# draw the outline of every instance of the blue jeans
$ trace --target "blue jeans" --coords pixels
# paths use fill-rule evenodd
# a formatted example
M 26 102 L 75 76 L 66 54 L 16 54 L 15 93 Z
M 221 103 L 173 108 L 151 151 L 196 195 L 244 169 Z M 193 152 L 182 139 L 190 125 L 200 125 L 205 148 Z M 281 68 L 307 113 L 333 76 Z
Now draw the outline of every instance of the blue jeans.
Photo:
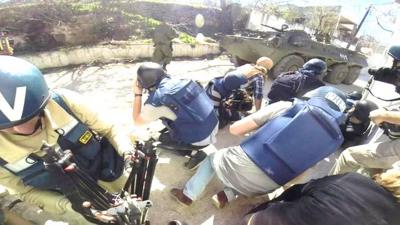
M 213 177 L 214 177 L 215 173 L 215 172 L 212 166 L 210 156 L 207 156 L 203 161 L 199 167 L 196 172 L 189 180 L 185 185 L 183 192 L 186 196 L 193 200 L 195 200 L 199 197 Z
M 197 200 L 204 190 L 215 174 L 215 171 L 211 163 L 211 159 L 214 153 L 212 153 L 206 157 L 201 164 L 196 172 L 189 180 L 185 185 L 183 192 L 184 194 L 192 200 Z M 225 187 L 224 190 L 225 194 L 227 197 L 229 202 L 234 200 L 239 194 L 239 192 L 234 189 L 229 187 Z

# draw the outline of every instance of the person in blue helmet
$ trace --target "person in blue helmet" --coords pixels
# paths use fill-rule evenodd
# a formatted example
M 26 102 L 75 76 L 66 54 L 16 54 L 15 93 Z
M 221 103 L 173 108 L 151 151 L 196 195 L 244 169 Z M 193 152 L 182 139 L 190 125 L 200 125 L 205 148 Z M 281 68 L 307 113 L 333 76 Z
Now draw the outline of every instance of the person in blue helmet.
M 230 132 L 235 135 L 242 135 L 252 131 L 256 131 L 241 142 L 239 146 L 230 147 L 219 150 L 209 155 L 200 166 L 195 175 L 190 178 L 183 189 L 175 188 L 171 189 L 171 195 L 179 202 L 188 206 L 198 199 L 215 174 L 226 188 L 212 197 L 213 202 L 218 208 L 222 208 L 230 201 L 234 200 L 238 194 L 249 196 L 261 195 L 270 192 L 283 185 L 296 183 L 305 177 L 299 176 L 325 157 L 338 149 L 343 141 L 343 136 L 339 127 L 345 120 L 344 111 L 346 107 L 345 94 L 333 87 L 321 87 L 306 94 L 307 101 L 297 99 L 293 102 L 287 101 L 280 101 L 267 106 L 230 126 Z
M 246 112 L 251 110 L 254 102 L 255 111 L 260 110 L 263 97 L 265 78 L 268 72 L 273 66 L 273 62 L 270 58 L 263 56 L 258 59 L 255 65 L 247 64 L 241 66 L 223 76 L 212 79 L 207 85 L 205 89 L 208 96 L 213 102 L 215 111 L 217 112 L 219 121 L 219 127 L 222 128 L 226 126 L 229 122 L 239 120 L 240 116 L 239 112 Z
M 218 119 L 216 114 L 213 109 L 213 105 L 202 87 L 196 82 L 192 80 L 177 79 L 169 76 L 161 66 L 155 63 L 148 62 L 140 65 L 137 72 L 137 80 L 134 90 L 135 96 L 133 110 L 133 118 L 136 125 L 145 125 L 160 118 L 166 127 L 159 135 L 154 135 L 154 138 L 161 142 L 162 146 L 187 152 L 193 149 L 192 158 L 185 164 L 189 169 L 193 169 L 206 157 L 206 153 L 200 150 L 216 141 L 215 136 L 218 130 Z M 149 96 L 142 107 L 142 98 L 143 88 L 149 92 Z
M 313 58 L 305 63 L 302 68 L 296 71 L 290 71 L 282 74 L 277 77 L 273 82 L 270 90 L 267 95 L 269 100 L 269 104 L 279 101 L 287 101 L 295 97 L 299 97 L 305 93 L 316 88 L 320 87 L 325 85 L 322 79 L 327 70 L 327 64 L 322 60 L 317 58 Z
M 72 209 L 74 202 L 70 202 L 67 196 L 72 193 L 59 193 L 66 181 L 59 177 L 53 177 L 44 167 L 43 158 L 46 152 L 41 148 L 44 142 L 62 150 L 71 149 L 78 167 L 109 192 L 117 192 L 123 188 L 126 178 L 123 172 L 125 167 L 124 156 L 129 161 L 134 149 L 129 136 L 116 127 L 104 121 L 96 111 L 90 108 L 84 98 L 76 93 L 66 90 L 60 90 L 50 91 L 40 70 L 32 64 L 22 59 L 10 56 L 0 56 L 0 184 L 7 188 L 11 193 L 15 193 L 24 201 L 37 205 L 47 211 L 64 215 L 73 220 L 78 220 L 80 225 L 89 223 L 77 212 Z

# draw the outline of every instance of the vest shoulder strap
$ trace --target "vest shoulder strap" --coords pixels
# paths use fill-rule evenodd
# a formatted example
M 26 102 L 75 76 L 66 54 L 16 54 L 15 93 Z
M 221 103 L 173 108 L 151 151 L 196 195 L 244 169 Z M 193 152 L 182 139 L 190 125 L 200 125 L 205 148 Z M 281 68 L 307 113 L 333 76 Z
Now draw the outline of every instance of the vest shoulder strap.
M 59 94 L 54 92 L 51 92 L 51 96 L 53 100 L 57 102 L 65 111 L 79 121 L 79 120 L 72 112 L 65 102 Z M 7 169 L 5 166 L 8 162 L 4 160 L 4 159 L 0 157 L 0 166 Z
M 65 110 L 68 114 L 72 116 L 79 122 L 81 122 L 82 121 L 78 118 L 76 116 L 71 110 L 65 102 L 61 95 L 53 91 L 52 93 L 51 91 L 51 96 L 54 101 Z

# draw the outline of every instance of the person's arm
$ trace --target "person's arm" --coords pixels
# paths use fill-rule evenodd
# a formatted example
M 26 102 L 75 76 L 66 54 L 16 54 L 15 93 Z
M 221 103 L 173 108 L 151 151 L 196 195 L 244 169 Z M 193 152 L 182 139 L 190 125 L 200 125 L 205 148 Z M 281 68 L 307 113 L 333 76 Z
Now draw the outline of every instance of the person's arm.
M 232 124 L 229 128 L 230 133 L 234 135 L 243 135 L 258 128 L 259 127 L 256 123 L 252 118 L 251 116 L 248 116 Z
M 287 102 L 281 101 L 282 102 L 277 102 L 267 106 L 252 114 L 234 123 L 230 126 L 230 130 L 231 134 L 236 135 L 242 135 L 254 130 L 260 127 L 266 123 L 266 122 L 285 111 L 288 108 L 293 104 L 291 102 Z
M 264 79 L 262 75 L 260 73 L 258 76 L 254 78 L 254 84 L 253 93 L 254 103 L 256 111 L 258 111 L 261 107 L 263 96 L 264 83 Z
M 171 27 L 170 38 L 171 40 L 175 38 L 178 38 L 179 36 L 179 32 L 171 26 L 170 29 Z
M 2 209 L 4 214 L 5 219 L 4 224 L 7 225 L 34 225 L 33 223 L 27 220 L 26 220 L 22 217 L 11 211 L 7 209 Z
M 262 99 L 256 99 L 255 97 L 254 102 L 254 104 L 256 111 L 260 110 L 262 103 Z
M 142 101 L 143 89 L 138 81 L 135 82 L 134 91 L 133 112 L 133 118 L 135 125 L 144 125 L 148 123 L 143 117 L 141 113 L 142 107 Z
M 102 136 L 106 137 L 110 142 L 116 149 L 118 151 L 119 155 L 123 156 L 125 152 L 131 152 L 134 148 L 132 143 L 126 130 L 121 127 L 111 123 L 107 122 L 106 113 L 101 113 L 102 109 L 95 110 L 95 106 L 97 109 L 97 104 L 91 103 L 97 101 L 90 101 L 83 96 L 71 91 L 65 90 L 57 91 L 61 96 L 67 105 L 77 118 L 91 129 L 98 133 Z
M 381 124 L 383 122 L 387 122 L 393 124 L 400 124 L 400 111 L 388 111 L 382 108 L 380 108 L 370 112 L 370 117 L 373 123 L 374 123 L 377 125 Z
M 5 169 L 0 167 L 0 184 L 4 186 L 13 193 L 17 194 L 20 199 L 27 202 L 38 206 L 46 211 L 59 214 L 64 213 L 69 206 L 70 208 L 70 203 L 68 199 L 64 196 L 58 193 L 49 191 L 42 190 L 29 186 L 24 185 L 21 179 L 17 176 Z

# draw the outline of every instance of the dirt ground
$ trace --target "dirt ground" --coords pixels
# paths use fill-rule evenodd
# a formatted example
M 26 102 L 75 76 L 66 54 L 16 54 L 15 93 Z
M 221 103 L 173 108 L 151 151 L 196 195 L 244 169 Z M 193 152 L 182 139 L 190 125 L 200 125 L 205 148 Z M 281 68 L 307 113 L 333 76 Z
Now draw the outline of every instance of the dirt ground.
M 160 154 L 160 159 L 157 167 L 150 198 L 154 204 L 150 212 L 150 220 L 152 225 L 165 225 L 171 220 L 177 219 L 185 222 L 189 225 L 217 225 L 238 224 L 244 213 L 258 202 L 263 201 L 266 197 L 250 198 L 240 198 L 223 209 L 216 209 L 211 202 L 211 196 L 222 189 L 222 185 L 215 178 L 211 183 L 201 198 L 190 207 L 186 207 L 179 204 L 170 197 L 169 190 L 174 187 L 182 187 L 194 172 L 186 169 L 183 164 L 187 159 L 164 149 Z M 115 63 L 115 64 L 84 66 L 48 72 L 45 77 L 51 88 L 65 88 L 77 91 L 89 99 L 96 109 L 105 114 L 107 120 L 117 124 L 130 131 L 135 129 L 131 118 L 133 94 L 132 86 L 137 68 L 140 63 L 132 64 Z M 174 76 L 195 79 L 205 84 L 211 77 L 221 76 L 234 67 L 225 56 L 211 60 L 174 61 L 168 67 L 168 72 Z M 228 146 L 237 145 L 241 138 L 231 136 L 226 128 L 219 132 L 215 146 L 207 148 L 208 152 Z M 335 155 L 323 160 L 309 175 L 310 179 L 324 176 L 332 165 Z M 357 89 L 357 86 L 338 85 L 346 91 Z M 365 82 L 360 80 L 355 83 L 362 86 Z M 266 92 L 269 88 L 271 82 L 266 82 Z

